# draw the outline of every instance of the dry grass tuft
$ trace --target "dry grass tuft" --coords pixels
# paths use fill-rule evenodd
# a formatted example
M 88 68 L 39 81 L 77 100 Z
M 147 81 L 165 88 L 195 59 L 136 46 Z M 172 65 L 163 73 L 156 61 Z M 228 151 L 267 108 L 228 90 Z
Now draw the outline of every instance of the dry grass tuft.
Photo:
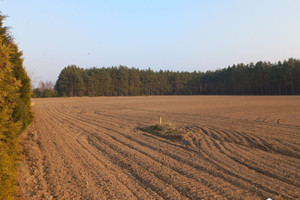
M 156 135 L 157 136 L 169 139 L 181 139 L 183 134 L 183 132 L 181 131 L 175 126 L 171 124 L 157 124 L 155 125 L 142 127 L 138 127 L 139 130 Z

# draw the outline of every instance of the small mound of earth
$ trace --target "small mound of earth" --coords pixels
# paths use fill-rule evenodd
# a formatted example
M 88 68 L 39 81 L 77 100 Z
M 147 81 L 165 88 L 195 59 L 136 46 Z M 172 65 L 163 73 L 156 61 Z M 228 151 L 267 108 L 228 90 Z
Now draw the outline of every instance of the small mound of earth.
M 155 135 L 161 137 L 168 139 L 181 139 L 183 135 L 183 132 L 181 131 L 176 127 L 170 124 L 157 124 L 155 125 L 143 127 L 138 127 L 139 130 Z

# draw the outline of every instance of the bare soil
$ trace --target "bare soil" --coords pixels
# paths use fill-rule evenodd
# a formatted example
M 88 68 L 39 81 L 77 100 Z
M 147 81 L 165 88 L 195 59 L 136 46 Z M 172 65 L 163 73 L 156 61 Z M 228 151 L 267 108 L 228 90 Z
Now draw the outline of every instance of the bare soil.
M 300 199 L 300 96 L 279 97 L 227 96 L 165 96 L 163 97 L 117 97 L 34 99 L 35 120 L 29 129 L 21 135 L 21 145 L 24 155 L 19 168 L 20 199 L 182 199 L 293 199 Z M 159 123 L 160 116 L 167 123 L 183 131 L 181 139 L 173 140 L 142 131 L 136 127 L 148 127 Z

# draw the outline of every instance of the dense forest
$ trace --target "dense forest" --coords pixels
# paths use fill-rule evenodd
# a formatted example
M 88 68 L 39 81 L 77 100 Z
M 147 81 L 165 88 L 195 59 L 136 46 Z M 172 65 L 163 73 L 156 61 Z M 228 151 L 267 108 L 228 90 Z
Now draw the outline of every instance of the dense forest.
M 18 134 L 26 128 L 32 120 L 33 116 L 31 109 L 31 87 L 30 80 L 23 66 L 22 52 L 19 51 L 17 46 L 14 42 L 12 36 L 8 33 L 8 28 L 3 26 L 4 16 L 0 15 L 0 199 L 14 199 L 17 189 L 16 184 L 17 166 L 19 158 L 18 141 Z
M 291 59 L 273 64 L 269 62 L 261 62 L 246 64 L 239 64 L 215 71 L 199 72 L 192 72 L 154 71 L 150 69 L 144 70 L 123 66 L 107 68 L 95 68 L 85 69 L 72 65 L 67 67 L 62 70 L 53 90 L 49 84 L 47 88 L 43 82 L 41 86 L 34 91 L 36 97 L 63 96 L 127 96 L 150 95 L 300 95 L 300 61 L 297 59 Z

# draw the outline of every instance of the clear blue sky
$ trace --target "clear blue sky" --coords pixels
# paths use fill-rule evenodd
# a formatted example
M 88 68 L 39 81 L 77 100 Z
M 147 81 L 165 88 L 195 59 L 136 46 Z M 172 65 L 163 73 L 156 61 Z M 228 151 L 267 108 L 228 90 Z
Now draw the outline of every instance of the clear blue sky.
M 186 71 L 203 71 L 226 67 L 231 64 L 256 62 L 260 60 L 275 62 L 291 57 L 300 58 L 300 0 L 173 0 L 109 0 L 105 1 L 97 0 L 53 0 L 49 1 L 33 0 L 0 0 L 0 11 L 9 17 L 4 24 L 11 27 L 11 32 L 24 55 L 24 64 L 28 72 L 33 74 L 41 80 L 51 80 L 55 82 L 60 71 L 68 65 L 73 64 L 83 67 L 107 67 L 121 65 L 143 69 L 150 67 L 155 70 L 164 69 Z

